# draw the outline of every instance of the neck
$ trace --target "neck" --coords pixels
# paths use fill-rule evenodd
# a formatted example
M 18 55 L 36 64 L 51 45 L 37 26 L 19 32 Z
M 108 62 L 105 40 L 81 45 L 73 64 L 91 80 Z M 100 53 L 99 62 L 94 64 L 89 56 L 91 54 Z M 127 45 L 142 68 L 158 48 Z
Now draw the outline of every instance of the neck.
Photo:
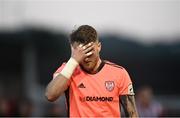
M 91 74 L 95 74 L 101 70 L 104 65 L 103 61 L 99 58 L 94 68 L 90 70 L 86 70 L 83 66 L 80 65 L 81 69 L 87 73 Z
M 98 63 L 97 61 L 96 65 L 89 73 L 93 74 L 97 73 L 98 70 L 102 62 L 102 61 L 99 57 Z
M 102 61 L 100 58 L 99 59 L 95 67 L 92 71 L 94 72 L 98 72 L 97 71 Z

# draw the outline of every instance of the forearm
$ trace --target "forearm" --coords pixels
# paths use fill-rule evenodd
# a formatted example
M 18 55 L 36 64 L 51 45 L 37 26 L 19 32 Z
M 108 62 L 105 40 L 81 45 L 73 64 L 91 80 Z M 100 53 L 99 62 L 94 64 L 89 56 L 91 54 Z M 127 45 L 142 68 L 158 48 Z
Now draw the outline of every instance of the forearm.
M 124 109 L 126 117 L 138 117 L 138 113 L 136 108 L 135 99 L 133 95 L 125 95 L 121 96 L 121 103 Z
M 69 87 L 67 85 L 68 79 L 63 76 L 63 75 L 60 74 L 56 76 L 48 85 L 46 89 L 46 93 L 45 94 L 47 95 L 45 95 L 49 102 L 50 101 L 54 101 Z

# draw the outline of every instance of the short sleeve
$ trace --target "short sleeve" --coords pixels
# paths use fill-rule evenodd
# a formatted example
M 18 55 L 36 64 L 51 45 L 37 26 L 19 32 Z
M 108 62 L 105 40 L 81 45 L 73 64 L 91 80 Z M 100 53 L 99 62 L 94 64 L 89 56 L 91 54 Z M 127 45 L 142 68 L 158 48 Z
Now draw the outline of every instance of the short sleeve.
M 54 72 L 53 77 L 54 78 L 61 72 L 64 67 L 66 63 L 64 63 Z
M 64 63 L 54 72 L 53 77 L 54 80 L 56 76 L 61 72 L 64 67 L 65 67 L 66 63 Z M 67 83 L 68 87 L 70 85 L 71 81 L 71 79 L 69 79 Z
M 127 70 L 123 68 L 120 77 L 121 75 L 119 90 L 119 95 L 134 95 L 134 93 L 131 79 L 127 71 L 125 71 Z

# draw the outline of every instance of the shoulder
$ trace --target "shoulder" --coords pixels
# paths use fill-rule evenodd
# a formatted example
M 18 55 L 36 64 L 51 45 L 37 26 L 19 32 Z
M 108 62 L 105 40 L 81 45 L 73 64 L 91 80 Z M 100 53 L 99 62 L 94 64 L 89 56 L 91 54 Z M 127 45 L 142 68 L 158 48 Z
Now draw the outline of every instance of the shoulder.
M 106 66 L 110 72 L 111 71 L 116 72 L 121 74 L 126 75 L 128 74 L 127 70 L 122 66 L 119 65 L 109 61 L 105 60 L 104 63 L 108 66 Z
M 122 70 L 125 68 L 121 66 L 112 62 L 105 60 L 104 59 L 104 63 L 110 67 L 110 68 L 114 68 Z

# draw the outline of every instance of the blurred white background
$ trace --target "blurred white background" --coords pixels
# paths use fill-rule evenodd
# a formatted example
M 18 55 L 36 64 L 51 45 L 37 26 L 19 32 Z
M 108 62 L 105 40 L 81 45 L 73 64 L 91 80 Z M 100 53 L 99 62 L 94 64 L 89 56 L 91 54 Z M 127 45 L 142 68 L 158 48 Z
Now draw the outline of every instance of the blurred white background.
M 122 33 L 134 36 L 143 37 L 136 39 L 142 42 L 148 43 L 155 42 L 174 42 L 179 35 L 180 31 L 180 0 L 0 0 L 0 30 L 10 30 L 20 28 L 25 26 L 46 27 L 51 28 L 57 30 L 62 29 L 67 32 L 71 32 L 74 28 L 82 24 L 88 24 L 94 26 L 100 33 L 104 33 L 109 32 L 115 34 L 122 34 Z M 166 37 L 164 38 L 157 38 L 159 37 Z
M 68 36 L 71 31 L 80 25 L 85 24 L 91 25 L 97 29 L 103 44 L 102 53 L 103 58 L 121 65 L 127 68 L 134 83 L 135 90 L 144 84 L 148 84 L 155 93 L 155 98 L 162 103 L 164 109 L 162 116 L 180 116 L 180 105 L 179 82 L 180 52 L 180 0 L 0 0 L 0 55 L 1 53 L 0 64 L 0 116 L 66 116 L 65 101 L 64 96 L 54 103 L 47 102 L 44 96 L 45 87 L 52 78 L 52 76 L 56 69 L 65 61 L 69 59 L 70 49 L 68 45 Z

